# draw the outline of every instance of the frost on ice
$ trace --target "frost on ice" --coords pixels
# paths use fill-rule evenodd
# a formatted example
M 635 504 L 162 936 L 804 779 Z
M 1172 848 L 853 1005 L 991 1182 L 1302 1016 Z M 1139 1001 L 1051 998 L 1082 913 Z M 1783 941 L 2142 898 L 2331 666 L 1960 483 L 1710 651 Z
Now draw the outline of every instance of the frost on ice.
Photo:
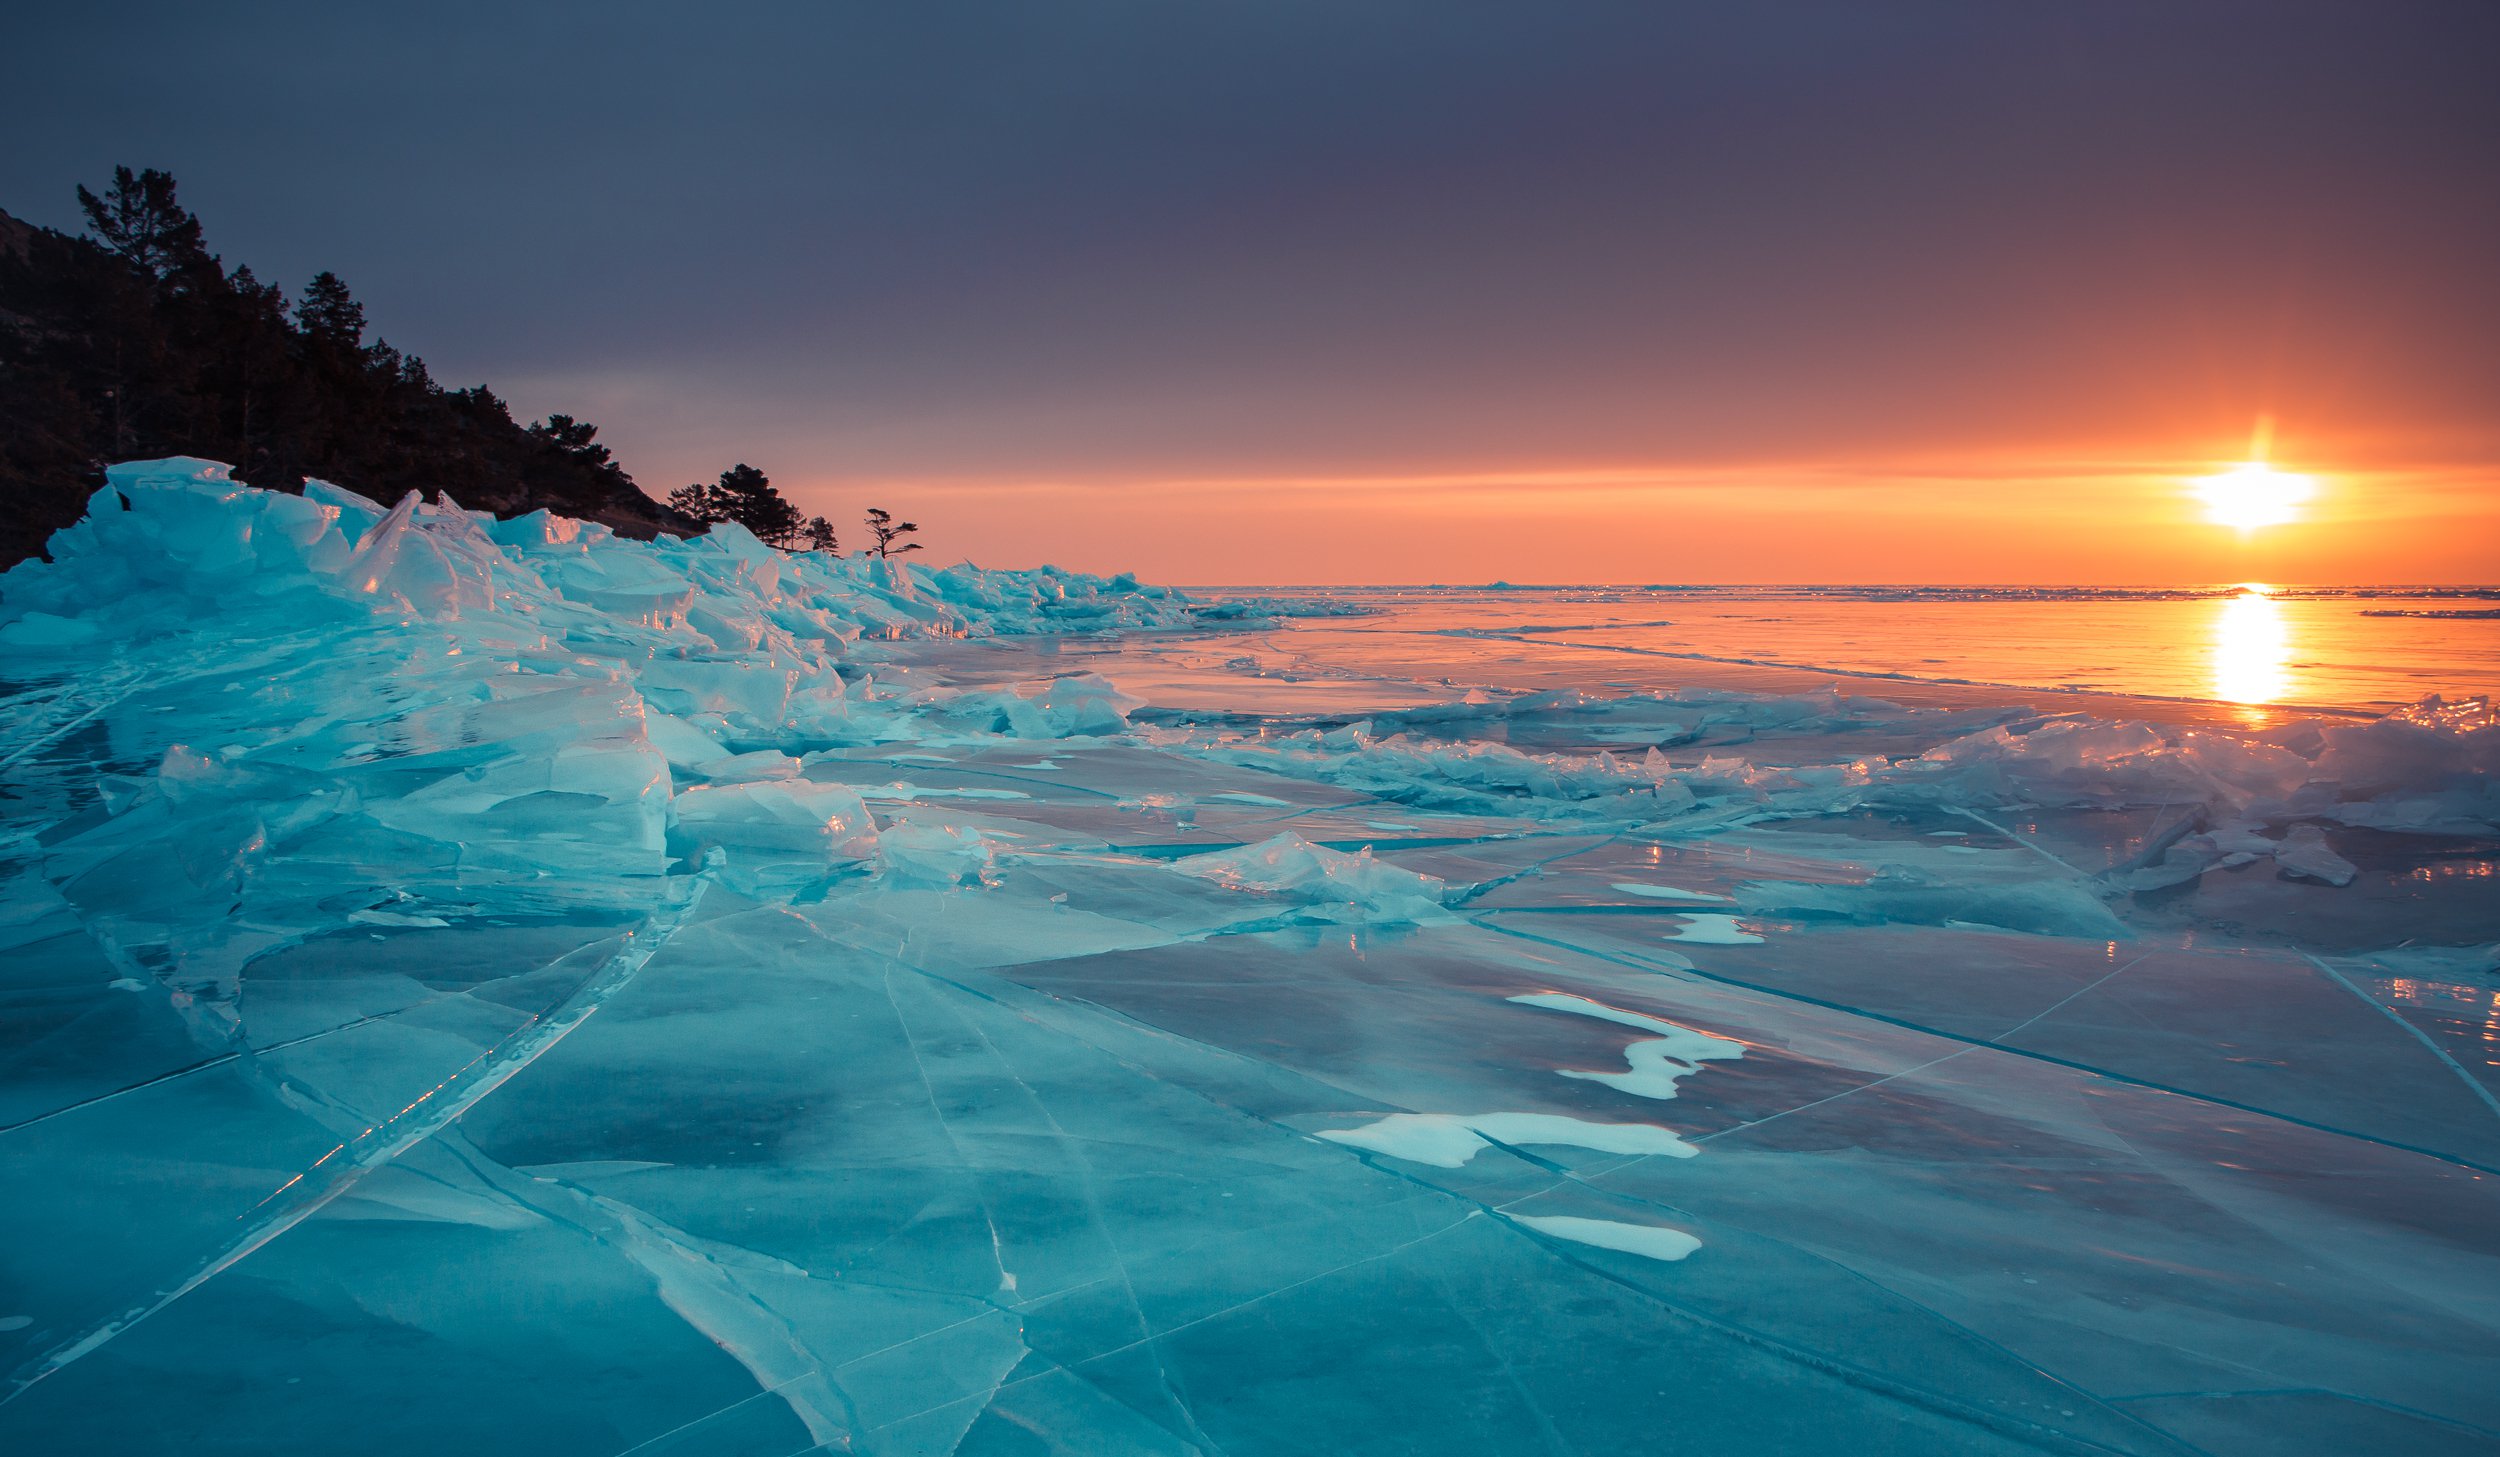
M 2474 703 L 2249 730 L 1809 693 L 1449 686 L 1393 666 L 1448 657 L 1386 616 L 1349 635 L 1289 625 L 1343 604 L 1196 600 L 1130 579 L 783 555 L 726 526 L 697 541 L 636 542 L 545 513 L 503 522 L 439 502 L 253 491 L 208 461 L 116 466 L 87 519 L 1 581 L 0 978 L 0 1449 L 872 1453 L 1651 1450 L 2101 1451 L 2466 1450 L 2500 1432 L 2494 1300 L 2500 726 Z

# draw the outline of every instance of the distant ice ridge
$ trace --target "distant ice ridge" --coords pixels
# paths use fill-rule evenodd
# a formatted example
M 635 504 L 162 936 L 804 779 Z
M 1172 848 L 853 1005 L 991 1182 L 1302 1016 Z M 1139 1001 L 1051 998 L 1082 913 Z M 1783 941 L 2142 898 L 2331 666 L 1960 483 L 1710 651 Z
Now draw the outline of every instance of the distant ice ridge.
M 237 485 L 217 462 L 176 459 L 114 466 L 85 519 L 54 537 L 51 562 L 24 563 L 0 583 L 0 647 L 35 670 L 145 656 L 166 641 L 213 631 L 228 644 L 314 636 L 361 642 L 375 633 L 409 638 L 400 671 L 414 671 L 428 651 L 493 661 L 501 672 L 603 681 L 626 690 L 649 746 L 674 764 L 713 776 L 732 754 L 799 738 L 812 745 L 947 731 L 1039 737 L 1118 732 L 1132 703 L 1095 678 L 927 702 L 861 691 L 843 648 L 864 639 L 1168 628 L 1194 622 L 1192 602 L 1172 590 L 1050 569 L 1004 572 L 775 551 L 732 524 L 690 540 L 634 541 L 544 511 L 509 521 L 410 496 L 389 508 L 320 481 L 296 496 Z
M 1231 762 L 1343 786 L 1428 809 L 1696 828 L 1871 809 L 1925 807 L 1985 812 L 2033 807 L 2121 810 L 2159 806 L 2197 811 L 2181 832 L 2307 820 L 2394 832 L 2488 834 L 2500 827 L 2500 714 L 2486 701 L 2426 702 L 2373 721 L 2302 720 L 2246 733 L 2064 715 L 1991 715 L 1992 720 L 1824 692 L 1767 699 L 1705 690 L 1607 699 L 1573 692 L 1490 697 L 1249 740 L 1202 735 L 1201 752 Z M 1814 762 L 1813 740 L 1904 727 L 1959 731 L 1917 757 L 1841 756 Z M 2238 846 L 2239 852 L 2290 850 L 2286 868 L 2332 882 L 2338 873 L 2300 846 Z M 1765 735 L 1796 742 L 1773 762 L 1712 751 Z M 1540 752 L 1517 743 L 1618 744 L 1616 750 Z M 1673 762 L 1658 746 L 1693 749 Z
M 85 519 L 55 536 L 52 565 L 32 564 L 12 578 L 0 621 L 13 648 L 74 647 L 106 629 L 93 610 L 106 592 L 119 596 L 111 630 L 124 635 L 178 629 L 211 600 L 223 611 L 280 597 L 328 598 L 436 616 L 487 611 L 526 614 L 581 608 L 659 628 L 690 627 L 721 649 L 789 648 L 794 642 L 1175 627 L 1302 608 L 1251 601 L 1204 606 L 1171 589 L 1051 568 L 998 571 L 771 550 L 733 524 L 689 540 L 629 541 L 605 527 L 540 512 L 508 521 L 411 496 L 390 508 L 328 483 L 311 482 L 300 497 L 240 485 L 219 462 L 179 458 L 112 466 Z

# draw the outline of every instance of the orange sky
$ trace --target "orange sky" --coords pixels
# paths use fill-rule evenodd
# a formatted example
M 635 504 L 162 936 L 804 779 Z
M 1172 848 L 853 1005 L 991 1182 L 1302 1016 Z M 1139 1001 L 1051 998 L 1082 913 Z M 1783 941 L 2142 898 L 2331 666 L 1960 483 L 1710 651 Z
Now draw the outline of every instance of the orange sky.
M 937 561 L 1051 562 L 1088 571 L 1140 570 L 1157 579 L 1201 584 L 1418 582 L 1673 583 L 1847 582 L 2153 584 L 2261 581 L 2288 584 L 2500 582 L 2500 477 L 2486 467 L 2349 469 L 2278 452 L 2275 465 L 2310 476 L 2316 488 L 2292 523 L 2244 531 L 2214 524 L 2193 489 L 2199 479 L 2245 457 L 2245 450 L 2163 461 L 1860 468 L 1765 463 L 1704 469 L 1588 469 L 1512 473 L 997 482 L 901 480 L 791 487 L 817 509 L 843 514 L 853 501 L 909 500 Z
M 1499 407 L 1331 384 L 1325 363 L 1309 389 L 1210 405 L 1181 388 L 1143 384 L 1114 404 L 1061 402 L 1039 378 L 1027 396 L 844 401 L 810 412 L 779 403 L 710 409 L 664 382 L 597 373 L 544 381 L 537 396 L 589 400 L 649 483 L 640 441 L 669 441 L 681 461 L 755 460 L 801 505 L 846 527 L 870 504 L 920 521 L 931 560 L 1062 566 L 1196 584 L 1466 582 L 1758 582 L 2459 584 L 2500 582 L 2500 423 L 2474 407 L 2476 377 L 2444 366 L 2490 353 L 2418 306 L 2367 275 L 2319 286 L 2304 303 L 2311 327 L 2264 338 L 2261 308 L 2184 318 L 2120 300 L 2106 310 L 2061 309 L 2028 359 L 2009 340 L 1940 327 L 1888 370 L 1882 342 L 1838 333 L 1797 339 L 1797 368 L 1775 356 L 1747 360 L 1685 394 L 1674 370 L 1628 359 L 1622 393 L 1598 399 L 1538 377 L 1535 361 L 1483 387 Z M 2211 522 L 2195 484 L 2251 456 L 2268 399 L 2292 399 L 2262 449 L 2275 466 L 2315 481 L 2294 522 L 2242 532 Z

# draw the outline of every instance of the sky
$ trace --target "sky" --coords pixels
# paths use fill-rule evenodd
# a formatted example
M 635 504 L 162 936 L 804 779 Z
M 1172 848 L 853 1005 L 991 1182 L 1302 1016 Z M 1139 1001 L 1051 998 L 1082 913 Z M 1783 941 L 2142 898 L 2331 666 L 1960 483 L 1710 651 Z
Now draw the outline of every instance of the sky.
M 13 6 L 0 22 L 0 209 L 74 229 L 74 189 L 123 163 L 171 170 L 218 253 L 289 284 L 335 269 L 386 336 L 451 384 L 487 382 L 522 414 L 587 417 L 653 495 L 746 461 L 839 525 L 878 504 L 919 522 L 933 559 L 1123 570 L 1175 582 L 2456 582 L 2500 579 L 2500 11 L 2485 0 L 1856 3 L 1024 3 L 984 5 Z M 2192 482 L 2243 459 L 2269 416 L 2272 462 L 2315 481 L 2298 521 L 2246 531 L 2207 521 Z

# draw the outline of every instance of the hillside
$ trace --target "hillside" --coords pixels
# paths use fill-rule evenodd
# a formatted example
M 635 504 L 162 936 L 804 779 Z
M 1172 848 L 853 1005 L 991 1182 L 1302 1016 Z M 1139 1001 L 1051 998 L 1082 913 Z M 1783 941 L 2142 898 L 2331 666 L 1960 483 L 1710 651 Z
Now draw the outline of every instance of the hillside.
M 281 291 L 207 251 L 198 221 L 177 204 L 171 177 L 121 170 L 104 198 L 80 191 L 91 221 L 90 236 L 71 236 L 0 213 L 0 569 L 41 552 L 52 532 L 78 519 L 110 460 L 193 455 L 234 462 L 239 480 L 295 492 L 306 478 L 325 479 L 385 501 L 415 489 L 508 517 L 544 507 L 636 537 L 697 532 L 701 525 L 644 495 L 587 424 L 561 415 L 525 425 L 485 386 L 450 390 L 434 381 L 422 360 L 368 335 L 362 308 L 335 275 L 319 274 L 291 307 Z

